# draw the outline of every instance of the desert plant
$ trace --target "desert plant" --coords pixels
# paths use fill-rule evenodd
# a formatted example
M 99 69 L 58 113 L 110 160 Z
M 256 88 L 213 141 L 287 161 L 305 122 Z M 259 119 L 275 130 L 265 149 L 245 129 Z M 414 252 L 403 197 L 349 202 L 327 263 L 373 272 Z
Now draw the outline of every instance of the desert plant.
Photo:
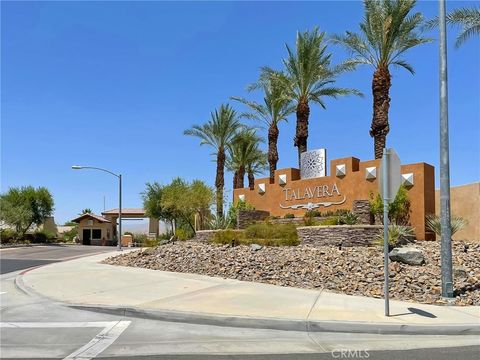
M 313 226 L 318 225 L 318 224 L 316 220 L 311 211 L 307 211 L 304 215 L 303 219 L 304 225 L 305 226 Z
M 237 218 L 239 211 L 250 210 L 254 210 L 254 207 L 246 202 L 246 201 L 239 200 L 235 203 L 230 205 L 226 218 L 227 223 L 226 224 L 227 226 L 236 227 L 237 223 Z
M 184 241 L 193 238 L 194 234 L 193 231 L 189 231 L 186 229 L 176 229 L 175 234 L 175 238 L 181 241 Z
M 291 213 L 288 213 L 284 215 L 284 219 L 291 219 L 295 218 L 295 215 Z
M 339 216 L 333 215 L 335 216 L 330 216 L 320 221 L 320 225 L 325 226 L 339 225 Z
M 0 242 L 3 244 L 5 244 L 13 242 L 16 238 L 16 233 L 13 229 L 3 228 L 4 229 L 0 229 Z
M 231 223 L 231 219 L 225 216 L 217 216 L 217 214 L 213 214 L 211 219 L 210 222 L 209 226 L 211 230 L 221 230 L 226 229 L 232 226 Z
M 402 58 L 407 50 L 431 40 L 421 36 L 421 26 L 423 19 L 422 13 L 411 13 L 415 5 L 416 0 L 364 0 L 365 15 L 361 24 L 359 34 L 347 31 L 345 35 L 336 35 L 332 37 L 332 42 L 343 45 L 355 57 L 347 63 L 353 66 L 364 64 L 372 66 L 375 70 L 372 81 L 373 109 L 373 114 L 370 132 L 370 136 L 374 138 L 374 154 L 376 159 L 381 158 L 383 149 L 386 143 L 386 138 L 389 131 L 389 117 L 391 79 L 390 66 L 392 65 L 404 68 L 414 75 L 414 68 Z
M 455 45 L 458 49 L 467 39 L 474 35 L 480 35 L 480 9 L 475 7 L 473 8 L 462 8 L 456 9 L 449 13 L 446 17 L 446 21 L 448 24 L 461 27 L 461 30 L 457 37 Z M 438 26 L 438 17 L 434 18 L 426 23 L 426 28 L 432 28 Z
M 281 246 L 298 245 L 299 242 L 296 227 L 292 224 L 272 224 L 259 223 L 248 226 L 244 231 L 244 237 L 240 240 L 248 244 L 253 243 L 257 243 L 261 245 L 274 246 Z
M 338 217 L 338 224 L 341 225 L 353 225 L 358 224 L 358 216 L 355 214 L 349 211 L 346 212 Z
M 321 215 L 321 213 L 317 210 L 307 210 L 307 213 L 306 211 L 305 216 L 318 217 L 322 216 Z
M 201 139 L 200 145 L 206 144 L 213 148 L 216 156 L 216 178 L 215 182 L 216 192 L 216 209 L 217 217 L 223 216 L 223 203 L 224 181 L 224 173 L 227 148 L 241 125 L 236 112 L 229 104 L 222 104 L 219 109 L 211 113 L 211 118 L 206 124 L 193 126 L 184 132 L 185 135 L 195 136 Z
M 440 217 L 433 215 L 427 215 L 426 220 L 426 225 L 427 229 L 433 232 L 440 237 L 441 235 L 441 224 Z M 468 224 L 467 220 L 461 217 L 452 217 L 450 222 L 451 234 L 452 236 L 457 232 L 464 228 Z
M 274 78 L 267 75 L 264 76 L 265 80 L 261 85 L 261 89 L 264 93 L 263 104 L 238 97 L 232 97 L 232 99 L 240 102 L 249 107 L 253 111 L 246 113 L 242 113 L 240 117 L 244 117 L 262 122 L 268 127 L 268 157 L 270 181 L 272 184 L 274 181 L 274 175 L 279 158 L 278 154 L 277 145 L 279 134 L 278 124 L 283 120 L 287 121 L 287 117 L 296 109 L 284 92 L 284 90 Z M 253 85 L 248 88 L 250 91 L 257 88 L 258 86 Z
M 334 86 L 338 76 L 354 67 L 342 65 L 332 66 L 331 55 L 327 50 L 324 32 L 320 32 L 317 27 L 311 31 L 297 32 L 295 50 L 286 44 L 287 56 L 283 61 L 285 73 L 273 70 L 267 67 L 263 68 L 259 85 L 266 79 L 272 79 L 281 86 L 283 92 L 296 108 L 296 131 L 294 143 L 298 150 L 298 160 L 300 165 L 301 153 L 307 151 L 307 145 L 310 109 L 310 103 L 319 104 L 322 108 L 326 109 L 325 98 L 336 98 L 340 96 L 352 94 L 361 95 L 356 89 L 339 88 Z
M 394 224 L 389 226 L 388 231 L 388 237 L 389 245 L 394 247 L 399 245 L 408 243 L 414 239 L 414 230 L 411 226 L 398 225 Z M 374 244 L 383 246 L 384 242 L 384 233 L 382 228 L 378 234 L 374 241 Z
M 235 189 L 244 187 L 244 181 L 245 173 L 249 170 L 260 168 L 262 166 L 258 166 L 266 163 L 266 155 L 260 150 L 259 146 L 263 142 L 263 138 L 259 136 L 254 128 L 242 127 L 237 132 L 235 136 L 232 140 L 228 149 L 228 156 L 226 160 L 226 168 L 230 171 L 234 173 L 233 184 L 233 188 Z M 251 181 L 249 177 L 249 187 Z
M 232 229 L 229 229 L 225 230 L 221 230 L 216 232 L 210 241 L 211 243 L 234 246 L 239 244 L 240 242 L 240 238 L 242 237 L 242 233 L 238 231 L 230 230 Z
M 45 243 L 50 241 L 56 238 L 56 234 L 53 232 L 43 229 L 42 230 L 36 231 L 33 235 L 33 242 L 36 243 Z
M 395 198 L 394 201 L 389 204 L 388 211 L 389 222 L 399 225 L 408 225 L 410 216 L 410 207 L 411 203 L 408 197 L 408 192 L 405 186 L 401 185 L 399 189 Z M 370 193 L 370 210 L 372 214 L 380 219 L 383 224 L 383 200 L 380 195 L 374 196 L 373 193 Z
M 30 186 L 11 188 L 5 193 L 0 196 L 0 221 L 14 228 L 17 237 L 22 238 L 30 227 L 33 225 L 39 226 L 44 223 L 45 219 L 52 214 L 54 207 L 54 200 L 47 188 L 43 187 L 34 188 Z

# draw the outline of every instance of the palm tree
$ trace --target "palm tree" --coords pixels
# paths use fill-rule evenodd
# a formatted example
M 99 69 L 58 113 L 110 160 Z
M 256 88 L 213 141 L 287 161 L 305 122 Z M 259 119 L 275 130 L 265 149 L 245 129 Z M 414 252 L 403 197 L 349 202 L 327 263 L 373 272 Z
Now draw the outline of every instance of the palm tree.
M 261 122 L 268 127 L 268 156 L 270 183 L 274 183 L 274 178 L 275 172 L 279 158 L 277 145 L 279 134 L 278 124 L 283 120 L 287 121 L 287 117 L 295 111 L 295 106 L 286 95 L 282 86 L 266 73 L 263 77 L 267 79 L 261 86 L 264 93 L 263 104 L 252 101 L 239 97 L 232 97 L 231 99 L 238 101 L 244 104 L 252 110 L 252 112 L 242 113 L 241 116 Z M 249 90 L 254 90 L 257 86 L 249 86 Z
M 248 185 L 250 190 L 254 190 L 255 176 L 263 173 L 267 168 L 267 164 L 268 158 L 267 154 L 262 151 L 257 147 L 254 151 L 252 151 L 248 159 L 246 168 L 247 170 Z
M 459 8 L 447 14 L 446 19 L 447 23 L 456 26 L 460 26 L 461 30 L 457 37 L 455 45 L 457 48 L 463 44 L 467 39 L 474 35 L 480 35 L 480 8 Z M 438 17 L 434 18 L 426 23 L 426 28 L 429 29 L 438 26 Z
M 258 153 L 262 151 L 259 150 L 259 144 L 263 142 L 263 139 L 256 134 L 256 129 L 246 127 L 237 132 L 230 145 L 228 148 L 227 169 L 234 172 L 233 187 L 235 189 L 244 187 L 244 177 L 248 167 L 252 167 L 254 163 L 258 160 Z
M 92 209 L 88 208 L 86 208 L 82 210 L 80 214 L 81 215 L 87 214 L 91 214 L 93 213 Z
M 332 67 L 331 60 L 331 54 L 327 52 L 327 47 L 324 42 L 325 32 L 319 32 L 318 27 L 310 32 L 297 32 L 296 49 L 292 49 L 286 44 L 288 56 L 283 61 L 285 68 L 285 74 L 268 68 L 263 68 L 263 73 L 270 77 L 274 77 L 282 86 L 286 95 L 296 106 L 296 133 L 293 144 L 298 148 L 298 160 L 300 165 L 301 154 L 307 150 L 308 128 L 310 109 L 309 102 L 318 103 L 322 108 L 326 108 L 324 97 L 336 98 L 341 95 L 355 94 L 362 95 L 358 90 L 335 87 L 336 78 L 343 72 L 351 70 L 351 66 L 340 65 Z M 263 78 L 258 83 L 262 83 Z
M 431 41 L 430 39 L 423 38 L 418 31 L 423 19 L 422 13 L 409 14 L 417 1 L 414 0 L 364 0 L 365 16 L 363 21 L 360 25 L 361 33 L 359 34 L 348 32 L 344 35 L 336 35 L 331 38 L 333 42 L 343 45 L 353 54 L 354 58 L 346 62 L 349 65 L 369 64 L 375 68 L 372 83 L 373 105 L 373 116 L 371 125 L 370 134 L 374 139 L 374 151 L 376 159 L 381 158 L 386 142 L 386 137 L 389 131 L 389 121 L 388 117 L 390 102 L 389 92 L 391 85 L 390 65 L 402 67 L 414 75 L 414 68 L 402 58 L 406 51 L 418 45 Z
M 217 162 L 215 183 L 216 191 L 216 207 L 217 217 L 223 217 L 223 201 L 224 179 L 224 172 L 226 156 L 226 150 L 241 125 L 236 111 L 228 104 L 222 104 L 220 108 L 211 113 L 211 118 L 206 124 L 200 125 L 195 125 L 190 129 L 184 131 L 185 135 L 195 136 L 201 139 L 200 145 L 206 144 L 214 148 Z

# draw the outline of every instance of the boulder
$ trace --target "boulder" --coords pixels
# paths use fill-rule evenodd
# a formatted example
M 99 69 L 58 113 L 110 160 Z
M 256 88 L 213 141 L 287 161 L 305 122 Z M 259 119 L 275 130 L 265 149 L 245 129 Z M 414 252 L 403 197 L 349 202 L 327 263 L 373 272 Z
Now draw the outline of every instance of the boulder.
M 251 250 L 256 251 L 261 250 L 262 248 L 262 246 L 258 244 L 251 244 L 250 247 Z
M 453 267 L 453 277 L 456 278 L 461 279 L 465 279 L 468 277 L 468 273 L 466 269 L 462 267 Z
M 390 260 L 396 261 L 410 265 L 419 265 L 423 264 L 425 260 L 424 255 L 422 251 L 416 248 L 412 247 L 403 247 L 399 248 L 396 248 L 391 251 L 389 255 Z

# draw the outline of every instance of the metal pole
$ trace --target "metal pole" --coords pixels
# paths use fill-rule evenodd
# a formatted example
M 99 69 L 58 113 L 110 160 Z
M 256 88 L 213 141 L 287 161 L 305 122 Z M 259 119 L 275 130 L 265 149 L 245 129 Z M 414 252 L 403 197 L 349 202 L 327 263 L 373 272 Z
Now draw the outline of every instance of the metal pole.
M 120 174 L 118 175 L 119 181 L 119 230 L 117 247 L 118 251 L 122 251 L 122 243 L 121 245 L 122 237 L 122 175 Z
M 452 261 L 451 230 L 450 195 L 449 153 L 448 105 L 447 70 L 446 24 L 446 17 L 445 0 L 439 0 L 439 7 L 440 56 L 440 161 L 440 204 L 441 238 L 441 269 L 442 291 L 442 297 L 449 298 L 453 298 Z
M 389 160 L 388 158 L 389 154 L 388 150 L 384 147 L 383 152 L 382 176 L 383 180 L 383 201 L 384 209 L 383 213 L 384 233 L 384 289 L 385 311 L 385 316 L 389 316 L 389 250 L 389 225 L 388 212 L 389 196 L 388 192 L 389 184 L 390 179 L 388 177 L 389 171 Z

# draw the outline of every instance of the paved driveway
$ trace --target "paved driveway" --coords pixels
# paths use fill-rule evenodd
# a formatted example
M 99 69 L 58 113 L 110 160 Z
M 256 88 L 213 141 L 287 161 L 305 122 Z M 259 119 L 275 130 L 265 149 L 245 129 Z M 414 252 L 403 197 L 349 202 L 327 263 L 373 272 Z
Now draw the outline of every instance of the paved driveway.
M 41 246 L 37 246 L 10 248 L 0 250 L 0 274 L 3 274 L 21 270 L 36 266 L 57 262 L 85 255 L 99 253 L 116 251 L 116 247 L 94 246 L 72 245 L 43 245 Z

